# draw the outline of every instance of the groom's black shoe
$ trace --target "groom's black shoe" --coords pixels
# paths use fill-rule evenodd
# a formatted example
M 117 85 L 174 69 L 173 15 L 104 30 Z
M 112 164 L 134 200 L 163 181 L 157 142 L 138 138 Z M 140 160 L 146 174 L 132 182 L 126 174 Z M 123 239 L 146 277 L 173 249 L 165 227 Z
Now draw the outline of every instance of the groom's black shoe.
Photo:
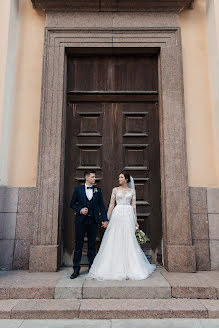
M 71 274 L 70 279 L 74 279 L 78 277 L 79 276 L 79 272 L 77 271 L 75 271 Z

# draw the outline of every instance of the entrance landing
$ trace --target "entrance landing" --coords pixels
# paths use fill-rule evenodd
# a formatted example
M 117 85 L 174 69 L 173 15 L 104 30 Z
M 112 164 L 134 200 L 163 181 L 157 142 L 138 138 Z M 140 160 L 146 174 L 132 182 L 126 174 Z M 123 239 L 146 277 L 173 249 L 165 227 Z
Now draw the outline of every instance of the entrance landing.
M 104 281 L 86 280 L 87 269 L 83 269 L 79 277 L 74 280 L 69 279 L 73 269 L 67 268 L 62 268 L 58 273 L 30 273 L 26 271 L 0 271 L 0 318 L 32 319 L 37 318 L 49 318 L 53 319 L 76 318 L 99 318 L 97 319 L 127 318 L 219 318 L 219 272 L 175 273 L 168 272 L 162 267 L 158 268 L 148 279 L 140 281 Z

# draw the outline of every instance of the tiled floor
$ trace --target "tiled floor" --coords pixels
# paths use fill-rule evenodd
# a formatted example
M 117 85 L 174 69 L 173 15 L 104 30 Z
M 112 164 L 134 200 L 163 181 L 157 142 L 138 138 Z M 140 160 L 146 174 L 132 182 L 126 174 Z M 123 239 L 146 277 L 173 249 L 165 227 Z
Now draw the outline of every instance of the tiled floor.
M 119 320 L 115 319 L 111 320 L 85 320 L 76 319 L 72 320 L 0 320 L 0 328 L 191 328 L 219 328 L 219 319 L 127 319 Z

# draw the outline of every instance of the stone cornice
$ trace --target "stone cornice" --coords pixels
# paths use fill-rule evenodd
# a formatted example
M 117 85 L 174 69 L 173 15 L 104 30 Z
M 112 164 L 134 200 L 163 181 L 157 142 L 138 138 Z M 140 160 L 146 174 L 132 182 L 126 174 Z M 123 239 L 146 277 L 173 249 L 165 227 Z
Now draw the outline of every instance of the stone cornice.
M 189 8 L 194 0 L 135 0 L 131 1 L 129 0 L 113 0 L 109 1 L 101 0 L 31 0 L 34 8 L 39 9 L 46 11 L 104 11 L 102 12 L 109 11 L 119 12 L 126 11 L 164 11 L 179 12 L 185 9 Z

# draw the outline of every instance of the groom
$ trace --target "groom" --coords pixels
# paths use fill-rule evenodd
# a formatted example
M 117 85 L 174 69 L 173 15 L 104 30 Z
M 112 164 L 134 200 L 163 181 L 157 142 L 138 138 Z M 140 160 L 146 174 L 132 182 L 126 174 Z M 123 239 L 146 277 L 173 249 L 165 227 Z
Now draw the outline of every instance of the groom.
M 95 181 L 95 170 L 88 170 L 84 172 L 85 180 L 85 184 L 75 188 L 72 198 L 71 203 L 71 208 L 76 211 L 75 220 L 75 245 L 73 263 L 73 267 L 74 271 L 70 277 L 70 279 L 74 279 L 78 277 L 80 269 L 80 264 L 82 255 L 82 251 L 85 233 L 87 232 L 88 242 L 88 250 L 87 254 L 89 266 L 89 270 L 96 255 L 96 249 L 95 247 L 97 231 L 99 220 L 99 213 L 100 211 L 103 219 L 102 226 L 107 229 L 108 222 L 107 213 L 105 208 L 101 190 L 100 188 L 94 187 Z

